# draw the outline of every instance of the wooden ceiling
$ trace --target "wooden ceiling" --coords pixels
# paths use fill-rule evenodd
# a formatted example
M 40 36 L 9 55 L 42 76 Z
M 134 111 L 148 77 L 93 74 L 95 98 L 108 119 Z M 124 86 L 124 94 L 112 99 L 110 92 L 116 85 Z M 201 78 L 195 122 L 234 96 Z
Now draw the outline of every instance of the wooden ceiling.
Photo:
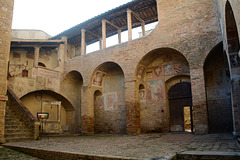
M 122 32 L 126 30 L 127 30 L 127 9 L 130 9 L 142 19 L 145 23 L 146 24 L 154 22 L 158 20 L 157 11 L 156 1 L 154 0 L 132 0 L 131 2 L 127 3 L 104 13 L 77 25 L 51 38 L 52 39 L 58 39 L 62 37 L 63 36 L 67 36 L 68 38 L 68 43 L 80 45 L 81 41 L 81 30 L 84 29 L 86 30 L 85 36 L 85 40 L 88 45 L 98 41 L 102 36 L 102 20 L 104 19 L 110 22 L 121 29 Z M 113 35 L 118 33 L 118 29 L 113 26 L 107 23 L 106 27 L 107 37 L 109 37 Z M 141 22 L 134 16 L 132 16 L 132 26 L 133 28 L 137 27 L 141 25 Z

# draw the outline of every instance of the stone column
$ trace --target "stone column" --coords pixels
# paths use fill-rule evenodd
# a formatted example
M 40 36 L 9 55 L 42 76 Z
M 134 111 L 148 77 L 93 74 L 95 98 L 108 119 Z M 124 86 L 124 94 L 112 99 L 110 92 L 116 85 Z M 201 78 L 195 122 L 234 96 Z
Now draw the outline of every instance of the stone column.
M 102 47 L 103 49 L 106 48 L 106 20 L 102 20 Z
M 192 94 L 193 106 L 193 121 L 195 128 L 195 133 L 198 134 L 207 134 L 208 132 L 208 120 L 207 109 L 206 94 L 205 90 L 204 73 L 203 68 L 195 69 L 195 68 L 190 70 Z
M 58 61 L 59 71 L 62 72 L 64 71 L 64 68 L 65 56 L 67 56 L 67 37 L 63 37 L 60 39 L 65 40 L 65 43 L 64 44 L 60 44 L 58 48 Z
M 128 31 L 128 40 L 131 41 L 132 39 L 132 21 L 131 14 L 131 10 L 127 9 L 127 17 Z
M 1 60 L 0 66 L 1 70 L 0 75 L 0 143 L 4 143 L 5 141 L 4 137 L 4 133 L 5 125 L 4 127 L 5 122 L 5 118 L 6 102 L 8 98 L 7 95 L 7 71 L 9 56 L 10 49 L 11 35 L 11 27 L 12 21 L 13 5 L 14 1 L 12 0 L 3 0 L 5 1 L 0 1 L 0 23 L 0 50 L 0 62 Z
M 145 23 L 143 22 L 141 23 L 142 31 L 142 36 L 144 37 L 146 35 L 145 28 Z
M 232 77 L 230 82 L 232 87 L 232 108 L 233 118 L 233 122 L 234 132 L 233 133 L 234 135 L 239 137 L 240 135 L 240 76 L 236 76 L 238 75 Z
M 99 47 L 101 51 L 102 48 L 102 38 L 99 38 Z
M 85 134 L 93 134 L 94 132 L 94 113 L 92 104 L 90 103 L 91 99 L 92 101 L 94 100 L 90 98 L 93 97 L 89 92 L 88 84 L 84 84 L 82 87 L 81 92 L 81 98 L 82 96 L 81 103 L 81 123 L 82 133 Z
M 136 81 L 132 80 L 130 81 L 126 81 L 125 83 L 125 87 L 126 105 L 126 109 L 127 127 L 127 134 L 140 134 L 140 110 L 139 105 L 137 105 L 136 97 L 135 82 Z
M 34 46 L 34 67 L 38 67 L 39 57 L 40 46 Z
M 81 31 L 81 55 L 87 54 L 86 53 L 86 48 L 85 35 L 85 31 L 87 30 L 83 29 Z
M 118 42 L 120 45 L 121 41 L 121 29 L 119 29 L 118 32 Z

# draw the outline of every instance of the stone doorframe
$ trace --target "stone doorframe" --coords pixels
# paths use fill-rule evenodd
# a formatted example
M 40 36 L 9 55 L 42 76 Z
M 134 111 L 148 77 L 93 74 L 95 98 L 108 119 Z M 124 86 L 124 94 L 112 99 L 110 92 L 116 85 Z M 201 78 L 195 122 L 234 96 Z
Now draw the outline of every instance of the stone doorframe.
M 60 133 L 62 132 L 60 124 L 61 120 L 61 101 L 42 101 L 42 103 L 41 112 L 45 112 L 45 105 L 52 105 L 50 106 L 54 105 L 57 106 L 57 121 L 46 121 L 44 128 L 45 128 L 45 132 L 50 133 Z

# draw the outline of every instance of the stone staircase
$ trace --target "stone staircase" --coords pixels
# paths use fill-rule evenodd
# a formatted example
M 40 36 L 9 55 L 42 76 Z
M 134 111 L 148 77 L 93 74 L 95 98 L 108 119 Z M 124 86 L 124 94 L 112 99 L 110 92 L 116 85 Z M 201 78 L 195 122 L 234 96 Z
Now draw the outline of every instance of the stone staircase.
M 10 142 L 15 142 L 22 141 L 33 140 L 33 129 L 29 128 L 26 127 L 26 126 L 11 109 L 9 106 L 6 106 L 5 124 L 5 139 L 7 143 Z

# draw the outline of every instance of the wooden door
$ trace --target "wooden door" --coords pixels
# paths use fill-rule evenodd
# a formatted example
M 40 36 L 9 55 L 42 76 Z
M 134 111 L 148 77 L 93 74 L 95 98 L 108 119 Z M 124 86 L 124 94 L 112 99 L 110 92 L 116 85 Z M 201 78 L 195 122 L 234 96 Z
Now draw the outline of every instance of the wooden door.
M 187 106 L 192 106 L 192 105 L 191 84 L 188 82 L 180 82 L 171 87 L 168 92 L 168 96 L 170 111 L 170 130 L 173 131 L 184 131 L 184 107 Z

